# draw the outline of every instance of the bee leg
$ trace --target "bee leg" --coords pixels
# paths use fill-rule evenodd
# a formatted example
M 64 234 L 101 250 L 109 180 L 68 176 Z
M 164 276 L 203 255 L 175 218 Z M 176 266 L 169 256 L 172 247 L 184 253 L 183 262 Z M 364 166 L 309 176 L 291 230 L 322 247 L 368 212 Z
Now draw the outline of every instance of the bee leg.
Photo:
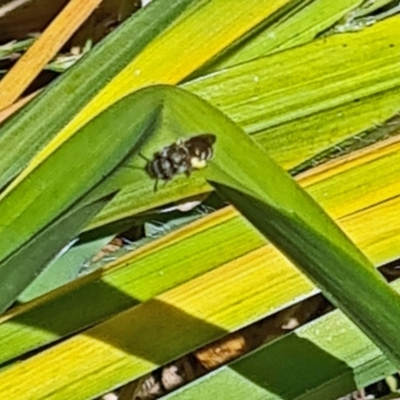
M 186 170 L 185 173 L 186 177 L 188 177 L 189 178 L 191 174 L 192 170 L 190 169 Z
M 153 188 L 154 192 L 157 192 L 158 188 L 158 185 L 159 179 L 157 178 L 154 185 L 154 190 Z

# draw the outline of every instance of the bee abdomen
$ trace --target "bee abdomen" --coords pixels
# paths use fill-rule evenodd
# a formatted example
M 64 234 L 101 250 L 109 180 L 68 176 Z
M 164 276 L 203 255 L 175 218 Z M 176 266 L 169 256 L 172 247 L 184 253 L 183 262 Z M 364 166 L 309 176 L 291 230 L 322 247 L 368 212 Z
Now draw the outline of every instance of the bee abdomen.
M 212 147 L 208 147 L 208 148 L 201 149 L 197 148 L 195 150 L 195 156 L 202 160 L 207 161 L 211 159 L 213 155 L 213 151 Z

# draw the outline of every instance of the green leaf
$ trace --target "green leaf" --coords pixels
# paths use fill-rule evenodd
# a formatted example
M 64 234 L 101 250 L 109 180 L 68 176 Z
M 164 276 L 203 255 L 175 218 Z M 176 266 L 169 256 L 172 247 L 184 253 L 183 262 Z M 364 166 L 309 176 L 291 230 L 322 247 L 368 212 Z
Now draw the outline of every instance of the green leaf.
M 151 90 L 124 100 L 83 128 L 49 156 L 31 172 L 27 178 L 23 179 L 16 186 L 2 194 L 0 205 L 0 212 L 3 216 L 0 228 L 0 237 L 5 238 L 0 247 L 0 279 L 7 284 L 0 295 L 0 310 L 6 309 L 37 275 L 44 267 L 82 228 L 82 223 L 73 226 L 72 231 L 56 226 L 57 219 L 73 207 L 78 208 L 85 206 L 116 192 L 117 188 L 108 188 L 90 199 L 84 198 L 88 193 L 116 171 L 123 163 L 137 152 L 141 141 L 151 132 L 159 114 L 159 100 Z M 46 237 L 50 235 L 62 243 L 62 247 L 51 244 L 51 240 Z M 136 110 L 139 116 L 132 122 L 131 111 Z M 90 218 L 84 214 L 84 223 L 88 222 L 95 214 L 90 214 Z M 38 252 L 39 259 L 29 254 L 34 251 Z M 36 241 L 42 241 L 44 246 L 35 246 Z M 29 255 L 29 263 L 21 262 Z M 66 214 L 66 224 L 70 223 Z M 111 131 L 115 136 L 110 135 Z
M 51 262 L 23 292 L 18 296 L 18 301 L 24 303 L 32 300 L 48 292 L 76 279 L 83 265 L 98 253 L 106 244 L 110 242 L 115 235 L 111 235 L 81 243 L 79 238 L 77 244 Z
M 83 198 L 89 191 L 103 182 L 119 168 L 126 161 L 139 151 L 140 142 L 152 131 L 158 117 L 159 111 L 158 100 L 151 90 L 137 95 L 128 97 L 97 118 L 83 128 L 60 147 L 59 147 L 24 179 L 12 189 L 3 193 L 0 203 L 0 212 L 3 216 L 0 228 L 0 236 L 5 238 L 0 247 L 0 261 L 4 259 L 15 251 L 53 220 L 56 216 L 62 214 L 80 200 L 82 204 L 92 202 Z M 102 192 L 99 198 L 116 191 L 117 187 Z M 137 117 L 132 121 L 132 110 L 137 111 Z
M 157 99 L 156 104 L 162 99 L 163 109 L 159 122 L 164 122 L 161 117 L 174 117 L 174 134 L 181 138 L 184 132 L 211 132 L 217 135 L 214 157 L 207 168 L 196 175 L 204 176 L 235 204 L 253 224 L 311 277 L 322 289 L 386 354 L 396 364 L 399 360 L 396 316 L 399 305 L 399 297 L 383 280 L 366 258 L 312 199 L 246 135 L 221 113 L 199 98 L 182 90 L 163 86 L 146 89 L 125 98 L 97 118 L 100 119 L 110 112 L 112 116 L 126 104 L 130 111 L 135 110 L 135 97 Z M 30 374 L 40 365 L 48 365 L 55 356 L 64 358 L 68 352 L 68 374 L 57 370 L 57 374 L 61 376 L 54 385 L 53 371 L 46 369 L 46 378 L 41 386 L 36 388 L 44 397 L 51 391 L 61 398 L 70 395 L 73 387 L 68 384 L 71 367 L 78 375 L 82 364 L 81 357 L 93 357 L 91 361 L 96 365 L 96 386 L 82 388 L 81 395 L 91 397 L 125 381 L 130 376 L 153 369 L 159 362 L 167 362 L 192 346 L 197 346 L 223 333 L 220 325 L 215 325 L 212 320 L 203 321 L 186 310 L 174 307 L 176 300 L 172 293 L 129 310 L 79 335 L 56 346 L 50 354 L 43 353 L 26 361 L 30 366 Z M 0 386 L 2 381 L 9 386 L 21 368 L 25 368 L 23 363 L 0 376 Z M 165 335 L 163 342 L 154 348 L 155 335 L 144 335 L 142 340 L 138 342 L 139 332 L 150 332 Z M 161 134 L 146 143 L 145 150 L 155 150 L 160 148 Z M 181 334 L 184 341 L 173 342 L 172 338 L 183 326 L 186 330 Z M 103 370 L 105 365 L 118 369 L 120 373 L 113 375 Z M 96 126 L 96 119 L 86 126 Z M 146 130 L 144 126 L 138 125 L 139 129 Z M 149 313 L 158 317 L 149 318 Z M 51 387 L 45 382 L 52 382 Z
M 89 222 L 111 198 L 110 196 L 83 207 L 74 209 L 47 225 L 44 229 L 34 235 L 12 254 L 0 264 L 0 280 L 2 283 L 0 294 L 0 311 L 2 312 L 10 306 L 20 294 L 37 276 L 58 252 L 71 241 L 74 237 L 78 235 L 83 226 Z
M 10 225 L 1 232 L 0 236 L 11 249 L 0 249 L 6 259 L 10 259 L 25 247 L 31 238 L 49 228 L 54 221 L 72 208 L 77 209 L 134 181 L 131 190 L 131 205 L 127 205 L 127 197 L 124 204 L 126 215 L 172 200 L 181 198 L 191 193 L 211 190 L 203 177 L 208 177 L 245 212 L 247 216 L 264 234 L 276 236 L 276 242 L 303 266 L 309 263 L 312 267 L 309 272 L 314 279 L 321 280 L 322 288 L 351 315 L 357 310 L 362 314 L 369 310 L 357 304 L 349 304 L 349 297 L 341 296 L 338 290 L 331 290 L 330 284 L 342 285 L 342 279 L 329 268 L 326 277 L 319 267 L 322 259 L 321 248 L 314 249 L 308 240 L 315 240 L 322 246 L 326 246 L 328 257 L 328 264 L 333 265 L 349 261 L 348 268 L 340 266 L 340 273 L 349 272 L 349 276 L 362 288 L 367 291 L 372 283 L 378 281 L 378 288 L 372 292 L 373 299 L 384 292 L 382 300 L 373 311 L 381 312 L 386 300 L 392 300 L 385 284 L 374 273 L 369 262 L 347 239 L 308 197 L 301 193 L 301 189 L 291 190 L 295 187 L 284 173 L 270 162 L 266 162 L 270 175 L 266 177 L 264 169 L 251 165 L 252 155 L 243 157 L 243 150 L 239 158 L 239 146 L 255 151 L 255 159 L 261 161 L 262 150 L 257 147 L 231 124 L 206 104 L 188 95 L 168 89 L 154 88 L 148 98 L 147 108 L 136 107 L 133 99 L 135 95 L 144 97 L 144 91 L 125 98 L 121 103 L 132 106 L 130 118 L 124 110 L 114 116 L 121 125 L 116 131 L 121 131 L 124 122 L 130 132 L 123 134 L 125 149 L 114 143 L 107 142 L 107 149 L 93 149 L 111 153 L 110 159 L 97 158 L 88 151 L 91 164 L 86 165 L 82 163 L 76 181 L 64 171 L 63 167 L 71 157 L 75 158 L 77 154 L 72 154 L 72 149 L 78 150 L 78 156 L 87 155 L 76 146 L 70 144 L 75 141 L 90 150 L 94 141 L 94 134 L 89 131 L 96 126 L 96 119 L 84 126 L 90 119 L 122 96 L 152 82 L 179 82 L 235 41 L 252 32 L 254 28 L 264 25 L 266 17 L 275 5 L 276 10 L 288 2 L 269 2 L 253 1 L 253 6 L 259 11 L 266 6 L 271 5 L 270 9 L 262 15 L 253 10 L 256 17 L 249 18 L 238 30 L 236 24 L 222 12 L 216 17 L 199 18 L 199 24 L 193 24 L 195 13 L 205 17 L 213 10 L 217 10 L 216 3 L 222 7 L 219 11 L 229 11 L 232 5 L 220 0 L 209 1 L 192 2 L 193 8 L 187 7 L 188 11 L 181 14 L 177 13 L 165 27 L 162 35 L 155 30 L 153 39 L 148 42 L 132 63 L 120 64 L 122 74 L 99 75 L 99 91 L 85 102 L 77 112 L 67 118 L 62 124 L 68 128 L 62 129 L 59 142 L 54 142 L 46 148 L 46 154 L 30 173 L 22 175 L 3 197 L 6 223 Z M 276 309 L 276 303 L 254 299 L 254 289 L 250 284 L 245 298 L 240 291 L 246 289 L 247 279 L 246 271 L 239 268 L 225 268 L 225 280 L 218 281 L 208 279 L 216 276 L 212 273 L 188 283 L 186 287 L 188 295 L 186 303 L 181 301 L 185 296 L 185 288 L 170 290 L 176 294 L 162 294 L 159 300 L 150 301 L 140 306 L 135 305 L 140 301 L 147 300 L 161 291 L 168 289 L 218 265 L 217 261 L 202 265 L 196 264 L 196 271 L 187 271 L 180 263 L 179 276 L 174 279 L 176 257 L 182 256 L 184 263 L 190 261 L 175 247 L 175 254 L 171 251 L 165 260 L 157 256 L 140 265 L 146 265 L 147 270 L 131 271 L 137 268 L 142 256 L 155 249 L 148 249 L 132 258 L 128 269 L 123 263 L 118 264 L 116 274 L 110 274 L 101 279 L 102 271 L 95 275 L 98 279 L 90 277 L 53 294 L 46 296 L 48 314 L 44 313 L 43 319 L 33 312 L 29 317 L 16 322 L 10 317 L 19 313 L 18 308 L 3 318 L 11 318 L 8 328 L 21 338 L 29 329 L 30 344 L 20 343 L 15 338 L 12 356 L 18 353 L 18 347 L 32 348 L 35 338 L 40 337 L 36 345 L 59 338 L 67 333 L 109 317 L 117 312 L 132 307 L 128 311 L 99 325 L 56 345 L 49 351 L 28 358 L 0 375 L 0 383 L 3 393 L 10 398 L 21 396 L 41 397 L 68 398 L 75 395 L 83 397 L 93 397 L 132 378 L 156 368 L 158 364 L 165 363 L 222 334 L 231 329 L 236 329 Z M 336 136 L 329 136 L 329 129 L 324 130 L 324 134 L 318 145 L 313 147 L 312 140 L 315 135 L 314 127 L 305 135 L 308 139 L 308 154 L 325 143 L 374 123 L 375 115 L 383 118 L 398 107 L 389 100 L 389 96 L 396 101 L 398 97 L 396 91 L 399 83 L 397 71 L 396 49 L 386 47 L 389 40 L 396 40 L 395 34 L 388 34 L 397 22 L 394 18 L 391 23 L 386 23 L 373 28 L 370 33 L 353 35 L 360 41 L 361 52 L 356 54 L 357 40 L 351 41 L 352 47 L 340 54 L 349 56 L 340 64 L 350 68 L 342 75 L 336 74 L 335 67 L 338 72 L 342 66 L 327 66 L 333 61 L 333 56 L 325 60 L 327 69 L 323 70 L 320 75 L 313 75 L 309 81 L 303 94 L 296 101 L 285 103 L 286 99 L 295 99 L 297 92 L 288 90 L 281 100 L 284 106 L 280 108 L 278 103 L 263 99 L 257 104 L 267 111 L 271 105 L 271 115 L 263 115 L 262 130 L 256 132 L 251 130 L 257 124 L 251 118 L 247 121 L 251 133 L 265 134 L 264 127 L 280 130 L 284 142 L 291 122 L 295 121 L 297 132 L 301 132 L 302 126 L 319 127 L 319 122 L 324 122 L 323 116 L 329 115 L 332 129 L 335 113 L 348 109 L 350 103 L 362 96 L 361 104 L 365 99 L 368 107 L 351 107 L 350 115 L 357 121 L 350 127 L 343 125 L 343 130 Z M 178 137 L 186 137 L 205 131 L 216 132 L 218 137 L 214 159 L 206 170 L 197 173 L 189 180 L 184 177 L 178 177 L 162 191 L 152 193 L 153 183 L 143 170 L 144 161 L 133 156 L 139 149 L 150 157 L 153 152 L 173 142 Z M 298 300 L 298 296 L 306 296 L 315 291 L 307 281 L 297 277 L 296 289 L 288 293 L 280 293 L 278 307 Z M 37 118 L 34 105 L 31 110 L 19 115 L 26 117 L 25 133 L 35 135 L 35 129 L 52 137 L 60 128 L 44 130 Z M 377 323 L 383 322 L 381 344 L 384 348 L 393 334 L 393 326 L 389 326 L 384 318 L 371 318 L 361 315 L 357 322 L 365 328 L 366 322 Z M 47 206 L 45 200 L 52 200 L 48 193 L 39 193 L 38 184 L 47 182 L 48 178 L 57 189 L 56 201 L 50 210 L 39 216 L 38 209 Z M 262 86 L 266 95 L 272 86 L 277 94 L 288 86 L 287 73 L 281 76 L 281 85 L 273 86 L 278 76 L 271 76 L 269 83 Z M 114 132 L 107 118 L 107 114 L 124 107 L 118 103 L 97 117 L 106 123 L 106 129 L 110 132 Z M 273 63 L 290 60 L 290 55 L 308 55 L 306 50 L 303 54 L 298 48 L 292 53 L 279 58 L 283 53 L 273 56 Z M 49 166 L 53 166 L 62 172 L 60 176 L 65 181 L 63 186 L 52 180 Z M 292 157 L 295 152 L 301 161 L 305 153 L 298 150 L 299 139 L 293 142 L 292 155 L 287 158 L 287 163 L 293 162 Z M 4 180 L 4 184 L 27 163 L 30 156 L 25 159 L 21 158 L 21 162 Z M 142 122 L 143 132 L 138 133 L 135 127 L 130 128 L 130 123 L 140 117 L 145 114 Z M 346 35 L 340 39 L 329 41 L 330 45 L 335 44 L 338 50 L 352 35 Z M 256 107 L 244 108 L 243 117 L 254 111 L 254 119 L 261 118 L 258 113 L 260 109 Z M 255 254 L 247 255 L 236 263 L 253 262 L 260 254 L 253 250 Z M 325 47 L 319 42 L 323 51 L 314 51 L 313 55 L 317 58 L 324 54 L 328 54 L 334 47 Z M 31 190 L 38 198 L 38 205 L 29 203 L 25 193 Z M 18 215 L 18 207 L 13 208 L 9 197 L 23 206 L 24 219 Z M 22 236 L 7 238 L 11 226 L 16 226 Z M 357 118 L 357 111 L 372 109 L 376 114 Z M 205 299 L 208 287 L 203 281 L 214 283 L 211 299 Z M 302 63 L 307 66 L 302 58 L 295 59 L 289 74 L 296 73 L 296 64 Z M 276 142 L 270 141 L 266 135 L 263 142 L 275 148 L 281 147 Z M 40 306 L 46 303 L 39 299 L 23 310 Z M 219 296 L 221 292 L 227 296 L 233 293 L 231 302 L 221 300 Z M 267 72 L 283 70 L 284 64 L 274 65 Z M 74 315 L 78 320 L 70 321 L 70 306 L 76 307 Z M 235 13 L 239 22 L 252 13 Z M 313 71 L 305 67 L 303 75 L 299 76 L 299 82 Z M 227 280 L 237 287 L 237 292 L 227 290 Z M 217 37 L 218 45 L 213 46 L 204 37 L 211 38 Z M 192 55 L 178 60 L 177 54 L 181 55 L 182 50 Z M 255 81 L 253 86 L 243 85 L 243 89 L 249 90 L 258 89 Z M 327 81 L 339 89 L 331 92 L 326 86 Z M 360 57 L 368 53 L 366 43 L 370 43 L 373 55 Z M 233 112 L 240 97 L 232 96 Z M 374 96 L 380 99 L 379 107 L 374 111 Z M 267 293 L 261 293 L 267 300 L 274 287 L 270 286 Z M 212 243 L 213 247 L 222 246 L 220 237 Z M 67 293 L 67 308 L 59 299 Z M 104 139 L 105 134 L 98 122 L 99 136 Z M 94 309 L 89 315 L 88 308 L 94 304 L 102 310 Z M 160 242 L 160 246 L 170 246 L 174 239 L 170 241 Z M 217 248 L 213 248 L 215 257 L 222 260 Z M 86 134 L 93 139 L 87 143 L 82 139 Z M 271 256 L 260 251 L 262 257 L 269 261 Z M 168 281 L 162 279 L 166 270 L 170 274 Z M 79 287 L 79 299 L 75 298 L 73 291 Z M 53 310 L 58 320 L 53 324 L 51 318 Z M 32 155 L 42 146 L 43 142 L 32 149 Z M 357 275 L 363 263 L 366 269 L 361 275 Z M 157 338 L 165 334 L 165 341 L 158 343 Z M 141 278 L 141 286 L 137 288 L 137 282 L 131 279 Z M 307 91 L 316 95 L 307 101 Z M 64 184 L 73 179 L 71 190 Z M 202 36 L 206 25 L 210 35 Z M 260 92 L 254 90 L 254 98 L 260 98 Z M 39 375 L 41 380 L 32 385 L 32 381 Z M 270 117 L 274 118 L 275 126 L 269 125 Z M 88 293 L 92 300 L 90 305 L 85 296 Z M 241 69 L 226 71 L 240 74 Z M 232 88 L 235 81 L 234 73 L 230 82 Z M 173 339 L 182 336 L 182 327 L 184 328 L 182 341 Z M 248 93 L 242 104 L 248 105 Z M 250 77 L 252 64 L 248 70 L 246 78 Z M 285 117 L 280 120 L 280 111 L 285 112 Z M 186 37 L 188 26 L 194 27 Z M 168 53 L 171 57 L 164 62 L 164 56 Z M 192 245 L 198 251 L 197 243 L 193 240 Z M 162 265 L 167 259 L 171 267 Z M 203 52 L 209 47 L 213 48 L 209 53 Z M 376 73 L 370 73 L 372 67 L 376 67 Z M 391 311 L 396 311 L 396 299 Z M 268 282 L 261 282 L 263 290 Z M 244 306 L 236 305 L 242 301 L 246 302 Z M 349 266 L 354 266 L 354 272 L 349 271 Z M 249 178 L 246 171 L 254 172 Z M 230 26 L 235 27 L 228 36 Z M 63 148 L 69 148 L 70 152 L 63 152 Z M 107 86 L 101 88 L 101 81 L 105 85 L 110 82 Z M 251 189 L 243 188 L 244 182 Z M 236 244 L 248 239 L 236 240 Z M 29 379 L 21 380 L 21 374 Z M 149 115 L 154 111 L 153 121 Z M 25 217 L 28 225 L 23 227 Z M 240 275 L 232 277 L 237 270 Z M 253 276 L 251 284 L 257 283 Z M 61 324 L 62 315 L 67 316 Z M 261 240 L 256 236 L 256 245 Z M 262 70 L 262 63 L 256 66 Z M 59 148 L 54 143 L 60 144 L 65 141 Z M 263 276 L 262 267 L 258 273 Z M 265 192 L 264 182 L 269 191 Z M 229 104 L 224 111 L 229 112 Z M 209 24 L 218 21 L 222 24 Z M 348 283 L 347 290 L 353 287 Z M 14 142 L 16 150 L 19 143 Z M 160 346 L 153 348 L 155 342 Z M 54 364 L 60 368 L 55 371 Z M 164 43 L 163 35 L 168 38 Z M 76 171 L 66 169 L 68 173 Z M 38 370 L 46 374 L 37 374 Z M 380 115 L 381 107 L 385 110 Z M 89 285 L 84 288 L 85 284 L 90 281 Z M 201 307 L 206 304 L 212 307 Z M 280 282 L 288 282 L 281 278 Z M 144 336 L 142 332 L 150 332 Z M 154 68 L 159 63 L 159 69 Z M 214 97 L 209 100 L 214 103 Z M 99 301 L 93 303 L 93 298 Z M 228 85 L 227 93 L 231 90 Z M 65 92 L 67 98 L 70 93 Z M 144 16 L 142 22 L 146 22 Z M 353 86 L 351 80 L 357 87 Z

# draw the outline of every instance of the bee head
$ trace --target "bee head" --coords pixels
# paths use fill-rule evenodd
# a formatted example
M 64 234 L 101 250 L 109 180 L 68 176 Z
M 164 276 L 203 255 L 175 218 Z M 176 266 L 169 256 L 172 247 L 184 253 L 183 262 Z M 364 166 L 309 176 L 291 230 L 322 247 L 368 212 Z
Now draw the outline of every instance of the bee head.
M 153 163 L 152 161 L 148 161 L 145 166 L 145 170 L 151 178 L 157 178 L 157 174 L 154 169 Z

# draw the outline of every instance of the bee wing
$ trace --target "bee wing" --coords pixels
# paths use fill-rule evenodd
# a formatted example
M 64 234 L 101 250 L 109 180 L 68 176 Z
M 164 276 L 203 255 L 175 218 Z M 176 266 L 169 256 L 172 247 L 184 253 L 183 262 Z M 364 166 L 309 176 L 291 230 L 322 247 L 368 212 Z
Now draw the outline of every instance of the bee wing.
M 210 146 L 212 146 L 216 141 L 216 135 L 209 133 L 205 133 L 196 136 L 191 139 L 196 142 L 200 142 L 205 144 L 206 143 Z

